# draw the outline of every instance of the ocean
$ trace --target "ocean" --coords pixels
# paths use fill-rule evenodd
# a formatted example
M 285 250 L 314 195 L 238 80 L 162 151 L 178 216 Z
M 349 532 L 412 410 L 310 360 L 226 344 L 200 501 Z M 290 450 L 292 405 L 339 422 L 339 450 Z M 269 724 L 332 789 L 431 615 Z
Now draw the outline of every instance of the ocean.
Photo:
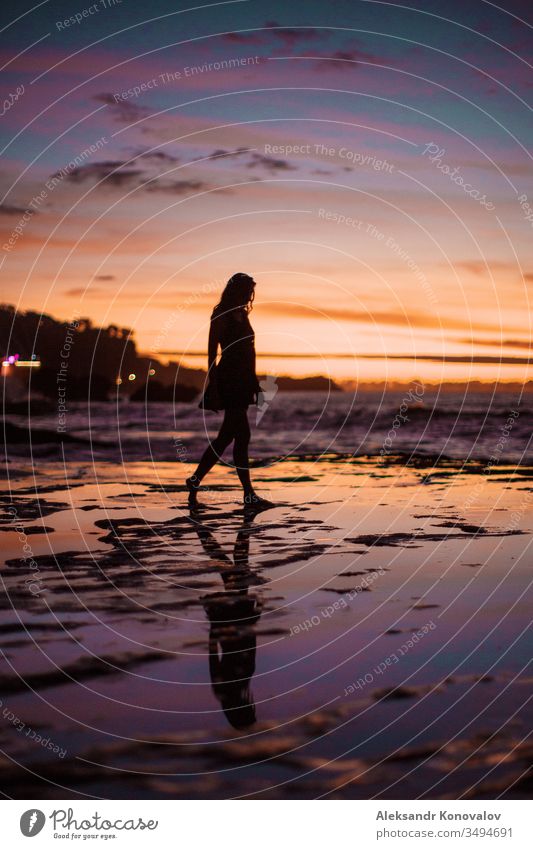
M 531 440 L 532 395 L 515 389 L 474 391 L 443 389 L 414 385 L 385 393 L 366 389 L 355 393 L 276 392 L 259 412 L 255 406 L 249 409 L 252 436 L 250 455 L 253 463 L 268 465 L 294 456 L 324 460 L 345 455 L 377 457 L 392 461 L 415 457 L 484 462 L 490 467 L 500 464 L 529 464 L 533 459 Z M 125 401 L 118 403 L 92 403 L 89 414 L 84 403 L 67 403 L 68 410 L 65 419 L 66 435 L 83 440 L 66 447 L 82 459 L 122 461 L 167 461 L 196 462 L 205 446 L 207 437 L 216 434 L 223 415 L 199 410 L 196 402 L 175 404 L 152 403 L 148 405 Z M 49 414 L 31 417 L 32 432 L 43 429 L 57 431 L 57 415 Z M 20 426 L 28 425 L 24 416 L 9 416 L 9 421 Z M 38 445 L 35 452 L 46 453 L 46 446 Z M 10 446 L 10 453 L 16 453 L 20 446 Z

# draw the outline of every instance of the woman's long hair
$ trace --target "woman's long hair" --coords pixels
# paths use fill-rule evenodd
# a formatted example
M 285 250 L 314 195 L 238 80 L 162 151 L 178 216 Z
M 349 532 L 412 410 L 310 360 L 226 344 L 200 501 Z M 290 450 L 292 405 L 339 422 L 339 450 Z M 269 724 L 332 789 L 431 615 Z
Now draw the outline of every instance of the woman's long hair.
M 247 313 L 251 311 L 253 303 L 255 291 L 255 282 L 252 277 L 244 273 L 236 273 L 228 281 L 223 291 L 219 302 L 214 309 L 213 314 L 225 314 L 230 311 L 241 308 L 245 309 Z

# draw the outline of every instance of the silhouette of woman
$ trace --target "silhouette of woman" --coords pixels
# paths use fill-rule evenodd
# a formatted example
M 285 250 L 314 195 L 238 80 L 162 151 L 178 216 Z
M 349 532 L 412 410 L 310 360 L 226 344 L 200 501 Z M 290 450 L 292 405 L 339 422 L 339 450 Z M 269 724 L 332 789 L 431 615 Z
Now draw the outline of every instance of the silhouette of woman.
M 255 369 L 255 356 L 254 333 L 248 317 L 254 300 L 255 282 L 248 274 L 237 273 L 230 278 L 211 317 L 208 348 L 208 383 L 199 408 L 214 411 L 224 410 L 224 418 L 217 437 L 207 447 L 194 474 L 186 480 L 190 504 L 196 503 L 198 490 L 203 479 L 221 457 L 228 446 L 233 442 L 233 459 L 243 490 L 244 505 L 260 508 L 271 504 L 256 494 L 250 480 L 248 450 L 250 433 L 247 411 L 249 404 L 257 404 L 260 388 Z M 219 345 L 221 349 L 220 362 L 216 363 Z

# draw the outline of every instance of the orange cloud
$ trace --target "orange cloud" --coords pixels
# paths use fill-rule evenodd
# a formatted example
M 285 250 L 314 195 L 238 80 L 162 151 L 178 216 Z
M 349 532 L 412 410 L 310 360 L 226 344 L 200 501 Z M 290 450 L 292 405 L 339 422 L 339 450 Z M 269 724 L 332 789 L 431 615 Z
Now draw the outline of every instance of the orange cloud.
M 411 312 L 368 310 L 353 310 L 327 306 L 323 308 L 319 305 L 315 308 L 302 304 L 287 302 L 261 303 L 261 311 L 273 315 L 286 317 L 291 316 L 302 318 L 319 318 L 370 324 L 384 324 L 402 327 L 433 328 L 439 328 L 463 330 L 467 328 L 472 329 L 472 322 L 467 320 L 421 313 Z M 499 329 L 496 325 L 476 325 L 477 330 L 490 330 Z

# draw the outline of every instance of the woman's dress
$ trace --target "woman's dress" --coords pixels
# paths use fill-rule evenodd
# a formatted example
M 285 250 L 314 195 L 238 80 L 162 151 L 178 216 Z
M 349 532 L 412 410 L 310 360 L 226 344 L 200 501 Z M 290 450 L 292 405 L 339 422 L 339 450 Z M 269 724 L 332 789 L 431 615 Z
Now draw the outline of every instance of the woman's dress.
M 218 364 L 212 368 L 211 373 L 208 377 L 209 382 L 199 406 L 203 409 L 216 411 L 221 410 L 246 408 L 251 404 L 256 404 L 260 387 L 256 374 L 255 335 L 245 310 L 234 310 L 221 315 L 213 315 L 210 321 L 218 323 L 217 334 L 222 353 Z

